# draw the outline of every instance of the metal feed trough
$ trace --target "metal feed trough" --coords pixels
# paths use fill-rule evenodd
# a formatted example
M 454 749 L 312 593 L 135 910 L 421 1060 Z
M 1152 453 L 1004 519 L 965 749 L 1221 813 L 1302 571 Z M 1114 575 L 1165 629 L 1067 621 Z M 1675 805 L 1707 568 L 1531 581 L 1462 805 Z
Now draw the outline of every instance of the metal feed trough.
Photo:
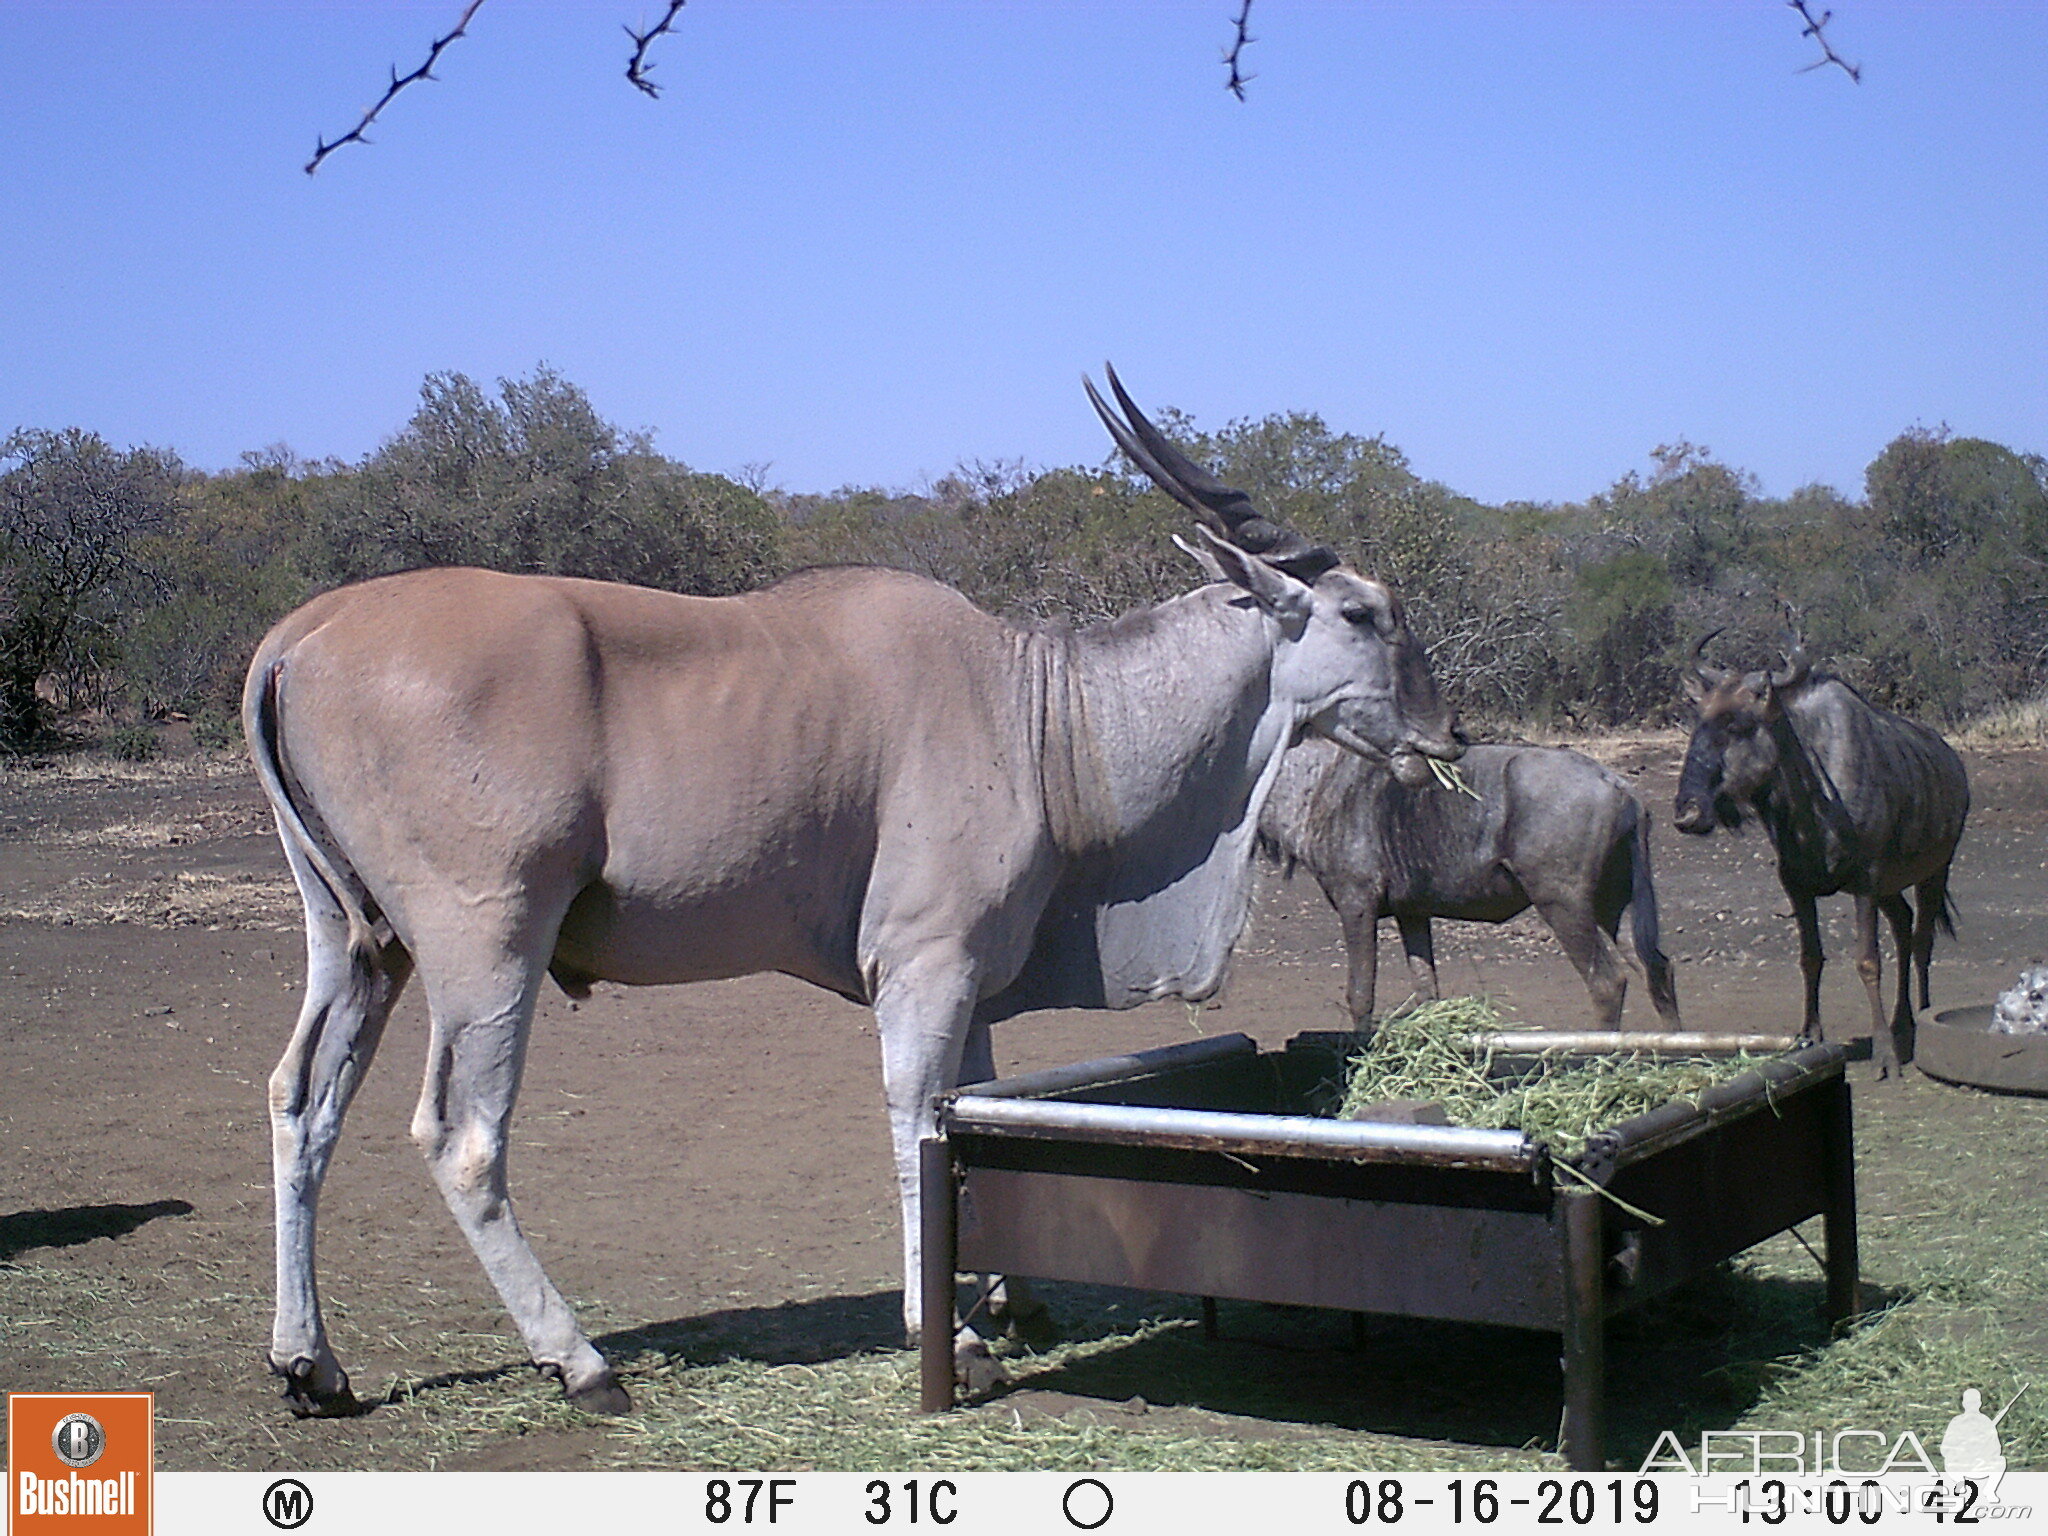
M 1565 1409 L 1562 1450 L 1575 1470 L 1604 1465 L 1604 1320 L 1815 1214 L 1825 1218 L 1828 1316 L 1839 1322 L 1858 1310 L 1852 1125 L 1843 1047 L 1750 1037 L 1567 1035 L 1517 1031 L 1498 1043 L 1522 1056 L 1553 1050 L 1790 1048 L 1691 1104 L 1677 1101 L 1596 1134 L 1567 1170 L 1522 1132 L 1332 1119 L 1314 1113 L 1332 1098 L 1351 1035 L 1304 1035 L 1269 1053 L 1245 1035 L 1230 1035 L 962 1088 L 940 1099 L 939 1135 L 923 1144 L 924 1317 L 951 1315 L 956 1271 L 984 1271 L 1199 1295 L 1212 1326 L 1216 1297 L 1511 1326 L 1562 1334 Z M 932 1326 L 923 1330 L 922 1407 L 934 1412 L 955 1401 L 950 1329 Z

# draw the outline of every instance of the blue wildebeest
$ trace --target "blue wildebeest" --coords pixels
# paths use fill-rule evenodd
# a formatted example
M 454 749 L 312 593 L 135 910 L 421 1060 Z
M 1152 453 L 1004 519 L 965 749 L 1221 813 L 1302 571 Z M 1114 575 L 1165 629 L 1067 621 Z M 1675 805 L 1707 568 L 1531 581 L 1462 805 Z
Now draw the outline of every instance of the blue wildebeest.
M 1356 1028 L 1369 1027 L 1375 1009 L 1378 920 L 1395 917 L 1418 989 L 1432 1000 L 1439 995 L 1431 923 L 1437 917 L 1500 923 L 1534 905 L 1587 985 L 1598 1028 L 1620 1026 L 1627 977 L 1613 940 L 1624 908 L 1632 911 L 1632 935 L 1656 1011 L 1672 1027 L 1680 1022 L 1670 965 L 1661 951 L 1648 841 L 1649 818 L 1625 781 L 1577 752 L 1529 746 L 1472 745 L 1460 762 L 1473 794 L 1460 793 L 1429 780 L 1413 788 L 1376 764 L 1310 740 L 1290 751 L 1261 818 L 1261 842 L 1290 868 L 1298 864 L 1312 872 L 1340 917 L 1349 961 L 1348 1005 Z
M 1118 443 L 1197 516 L 1203 562 L 1225 580 L 1081 633 L 1002 622 L 924 578 L 875 568 L 808 572 L 746 596 L 703 598 L 587 581 L 448 568 L 415 571 L 325 593 L 279 623 L 255 653 L 244 698 L 244 727 L 307 913 L 308 975 L 299 1023 L 269 1084 L 276 1208 L 277 1307 L 269 1359 L 300 1414 L 346 1414 L 355 1403 L 322 1321 L 314 1265 L 316 1200 L 345 1115 L 399 992 L 417 968 L 432 1019 L 427 1072 L 411 1129 L 453 1214 L 541 1366 L 585 1409 L 623 1412 L 629 1402 L 520 1233 L 506 1186 L 507 1135 L 536 997 L 545 976 L 577 996 L 598 980 L 655 985 L 779 970 L 870 1005 L 876 1017 L 903 1219 L 906 1326 L 920 1330 L 917 1150 L 942 1089 L 994 1075 L 988 1025 L 1029 1007 L 1110 1006 L 1213 992 L 1248 911 L 1256 818 L 1290 739 L 1308 730 L 1419 778 L 1461 746 L 1392 592 L 1271 521 L 1164 442 L 1110 376 L 1126 420 L 1088 390 Z
M 1682 832 L 1705 835 L 1755 814 L 1773 843 L 1780 879 L 1797 919 L 1805 986 L 1804 1030 L 1818 1037 L 1823 953 L 1816 903 L 1819 897 L 1847 892 L 1855 898 L 1858 939 L 1857 968 L 1867 990 L 1873 1019 L 1873 1054 L 1880 1077 L 1897 1073 L 1901 1048 L 1911 1053 L 1911 978 L 1917 970 L 1920 1007 L 1929 1005 L 1929 968 L 1937 923 L 1954 934 L 1947 891 L 1950 869 L 1970 805 L 1967 775 L 1959 756 L 1932 730 L 1870 704 L 1839 678 L 1816 672 L 1796 645 L 1781 671 L 1741 673 L 1708 665 L 1701 659 L 1711 634 L 1696 644 L 1685 684 L 1699 709 L 1676 794 L 1676 824 Z M 1896 1004 L 1888 1021 L 1882 999 L 1877 914 L 1882 909 L 1893 930 L 1898 971 Z

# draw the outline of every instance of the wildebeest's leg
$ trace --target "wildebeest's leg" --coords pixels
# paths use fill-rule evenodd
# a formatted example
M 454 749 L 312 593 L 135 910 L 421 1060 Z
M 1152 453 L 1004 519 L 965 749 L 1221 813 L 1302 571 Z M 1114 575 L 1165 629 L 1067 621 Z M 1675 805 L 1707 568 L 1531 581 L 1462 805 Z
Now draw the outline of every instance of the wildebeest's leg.
M 1893 1029 L 1883 1004 L 1881 981 L 1881 961 L 1877 923 L 1878 902 L 1870 896 L 1854 897 L 1857 929 L 1857 970 L 1864 983 L 1871 1007 L 1873 1054 L 1878 1078 L 1888 1078 L 1896 1075 L 1898 1066 Z
M 1355 1032 L 1370 1033 L 1376 1002 L 1378 915 L 1377 892 L 1364 892 L 1354 889 L 1325 889 L 1339 916 L 1348 959 L 1347 1006 Z
M 1910 1059 L 1913 1053 L 1913 1017 L 1911 1004 L 1915 922 L 1912 907 L 1902 893 L 1878 898 L 1878 904 L 1889 920 L 1893 935 L 1896 967 L 1896 999 L 1889 1027 L 1893 1043 L 1895 1064 Z
M 1397 916 L 1397 924 L 1408 961 L 1413 987 L 1428 1001 L 1436 1001 L 1441 997 L 1434 953 L 1431 919 L 1425 915 L 1419 917 Z
M 1823 1039 L 1820 1018 L 1820 988 L 1825 962 L 1815 897 L 1787 892 L 1793 905 L 1801 949 L 1801 965 L 1805 989 L 1802 1032 L 1813 1040 Z
M 298 1416 L 343 1416 L 359 1408 L 325 1334 L 315 1271 L 315 1231 L 320 1190 L 351 1099 L 372 1062 L 387 1018 L 411 971 L 410 957 L 394 943 L 372 954 L 350 955 L 348 922 L 327 891 L 286 844 L 307 905 L 307 984 L 297 1025 L 268 1086 L 275 1194 L 276 1305 L 269 1363 L 287 1381 L 286 1400 Z
M 583 1334 L 567 1302 L 553 1286 L 520 1229 L 509 1196 L 506 1167 L 508 1130 L 520 1083 L 533 1011 L 552 943 L 495 942 L 472 933 L 431 943 L 421 938 L 418 957 L 428 991 L 431 1031 L 425 1079 L 411 1130 L 453 1215 L 523 1336 L 535 1365 L 559 1379 L 570 1402 L 590 1413 L 624 1413 L 631 1404 L 609 1367 Z
M 1912 950 L 1914 967 L 1918 982 L 1918 1005 L 1922 1010 L 1931 1006 L 1929 975 L 1936 927 L 1946 922 L 1949 870 L 1945 869 L 1917 885 L 1915 895 L 1915 921 Z
M 1627 973 L 1611 936 L 1603 929 L 1587 902 L 1539 899 L 1533 904 L 1588 987 L 1596 1029 L 1613 1030 L 1620 1029 L 1627 984 Z
M 914 950 L 906 959 L 882 967 L 872 1003 L 881 1043 L 884 1083 L 899 1190 L 904 1258 L 904 1321 L 909 1342 L 918 1343 L 924 1326 L 950 1326 L 951 1321 L 921 1317 L 921 1214 L 919 1146 L 935 1129 L 935 1096 L 960 1081 L 978 991 L 974 962 L 956 946 L 933 943 Z M 956 1367 L 970 1391 L 982 1390 L 1001 1376 L 982 1341 L 968 1328 L 956 1334 Z

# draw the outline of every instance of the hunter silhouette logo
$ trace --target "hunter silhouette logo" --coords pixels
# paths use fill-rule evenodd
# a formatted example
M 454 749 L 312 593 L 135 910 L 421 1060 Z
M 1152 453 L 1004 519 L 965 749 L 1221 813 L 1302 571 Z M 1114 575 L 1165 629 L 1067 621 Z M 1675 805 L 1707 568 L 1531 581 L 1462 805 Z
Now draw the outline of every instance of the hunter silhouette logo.
M 153 1395 L 148 1393 L 9 1394 L 7 1407 L 10 1455 L 7 1501 L 9 1536 L 147 1536 L 153 1529 Z
M 1963 1411 L 1952 1418 L 1940 1442 L 1945 1472 L 1950 1478 L 1978 1480 L 1987 1501 L 1996 1503 L 1998 1486 L 2007 1468 L 1997 1427 L 2025 1391 L 2030 1383 L 2023 1386 L 1994 1418 L 1983 1413 L 1981 1392 L 1975 1388 L 1966 1389 L 1962 1396 Z

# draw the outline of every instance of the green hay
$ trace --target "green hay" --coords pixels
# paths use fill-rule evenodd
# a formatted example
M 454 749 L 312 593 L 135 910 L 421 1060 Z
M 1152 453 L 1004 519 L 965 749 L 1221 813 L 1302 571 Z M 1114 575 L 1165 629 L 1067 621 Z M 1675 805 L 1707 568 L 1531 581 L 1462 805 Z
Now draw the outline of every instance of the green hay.
M 1463 794 L 1476 800 L 1482 797 L 1473 789 L 1461 770 L 1454 764 L 1431 758 L 1426 760 L 1437 783 L 1443 789 Z
M 1761 1059 L 1742 1052 L 1726 1056 L 1671 1058 L 1645 1052 L 1544 1059 L 1529 1072 L 1512 1076 L 1495 1073 L 1496 1059 L 1511 1053 L 1493 1049 L 1474 1051 L 1468 1043 L 1472 1034 L 1499 1032 L 1506 1024 L 1492 1004 L 1479 998 L 1451 998 L 1423 1005 L 1380 1024 L 1366 1049 L 1350 1063 L 1340 1115 L 1349 1117 L 1369 1106 L 1395 1099 L 1440 1103 L 1452 1123 L 1470 1128 L 1519 1130 L 1548 1146 L 1556 1158 L 1578 1157 L 1591 1135 L 1673 1101 L 1696 1102 L 1700 1093 L 1754 1068 Z

